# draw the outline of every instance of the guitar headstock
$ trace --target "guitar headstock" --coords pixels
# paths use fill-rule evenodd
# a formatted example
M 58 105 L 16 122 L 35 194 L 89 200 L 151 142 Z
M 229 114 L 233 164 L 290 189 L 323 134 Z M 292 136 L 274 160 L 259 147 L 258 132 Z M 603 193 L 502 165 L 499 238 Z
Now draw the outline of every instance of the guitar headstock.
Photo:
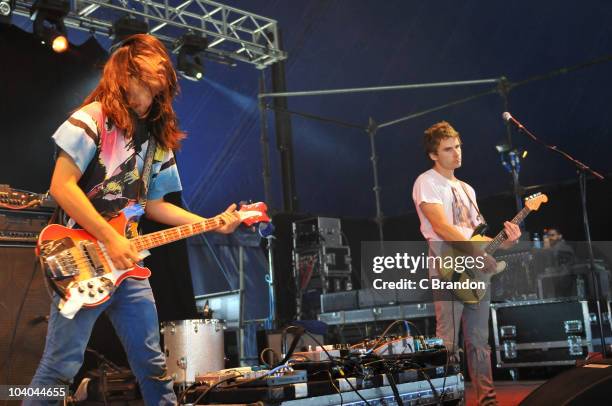
M 238 211 L 241 220 L 248 228 L 254 224 L 263 222 L 265 223 L 271 221 L 267 213 L 267 205 L 262 202 L 255 203 L 242 205 Z
M 545 194 L 539 193 L 537 193 L 532 195 L 525 198 L 525 206 L 529 208 L 532 211 L 537 211 L 539 208 L 541 204 L 548 202 L 548 198 Z

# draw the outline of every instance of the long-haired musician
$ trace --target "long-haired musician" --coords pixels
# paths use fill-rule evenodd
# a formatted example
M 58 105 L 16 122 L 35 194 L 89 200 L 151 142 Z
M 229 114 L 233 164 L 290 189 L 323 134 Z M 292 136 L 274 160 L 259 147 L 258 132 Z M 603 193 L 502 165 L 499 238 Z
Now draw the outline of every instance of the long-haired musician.
M 166 194 L 182 189 L 173 153 L 185 136 L 178 126 L 172 102 L 178 91 L 177 77 L 164 45 L 152 35 L 139 34 L 128 38 L 110 56 L 104 67 L 100 82 L 79 108 L 58 129 L 52 137 L 59 151 L 52 177 L 50 192 L 69 218 L 68 225 L 82 228 L 103 244 L 116 269 L 129 269 L 141 260 L 133 243 L 106 222 L 141 199 L 142 181 L 141 176 L 150 138 L 154 136 L 157 146 L 153 155 L 146 197 L 145 215 L 152 220 L 170 225 L 181 225 L 206 220 L 164 200 Z M 71 320 L 58 311 L 63 302 L 57 295 L 52 305 L 44 353 L 31 385 L 69 384 L 81 366 L 85 351 L 94 323 L 103 311 L 107 313 L 126 351 L 131 368 L 138 380 L 146 405 L 176 404 L 172 380 L 166 373 L 165 357 L 160 349 L 157 313 L 148 279 L 126 279 L 116 290 L 109 300 L 95 307 L 81 308 Z M 225 224 L 218 232 L 231 233 L 240 222 L 234 204 L 222 214 Z

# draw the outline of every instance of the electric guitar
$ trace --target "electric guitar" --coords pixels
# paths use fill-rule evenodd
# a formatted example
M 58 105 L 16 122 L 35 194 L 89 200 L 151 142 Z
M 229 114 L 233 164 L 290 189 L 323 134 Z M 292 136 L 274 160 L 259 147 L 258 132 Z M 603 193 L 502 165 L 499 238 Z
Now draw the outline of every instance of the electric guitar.
M 61 297 L 59 308 L 62 315 L 71 319 L 83 307 L 94 307 L 108 300 L 115 290 L 126 278 L 145 279 L 151 275 L 151 270 L 136 264 L 130 269 L 116 269 L 103 244 L 83 229 L 71 229 L 55 223 L 44 228 L 39 235 L 36 252 L 47 277 L 50 281 L 53 288 Z M 179 226 L 164 230 L 135 237 L 130 240 L 143 258 L 149 255 L 148 249 L 163 245 L 198 234 L 215 230 L 226 224 L 220 215 L 201 222 Z M 118 216 L 110 220 L 109 224 L 124 237 L 129 229 L 133 235 L 138 235 L 136 230 L 138 219 L 145 213 L 141 205 L 133 205 L 122 210 Z M 241 206 L 237 212 L 242 223 L 248 226 L 262 222 L 270 222 L 265 203 L 260 202 Z
M 441 280 L 449 282 L 484 282 L 486 287 L 490 282 L 490 278 L 494 275 L 502 272 L 507 268 L 507 264 L 503 261 L 499 261 L 495 270 L 491 272 L 484 272 L 475 266 L 467 267 L 460 272 L 456 270 L 457 266 L 440 267 L 439 272 Z M 532 211 L 537 211 L 542 204 L 547 202 L 548 198 L 545 194 L 537 193 L 525 199 L 525 206 L 510 222 L 519 225 Z M 474 235 L 470 240 L 469 244 L 481 242 L 484 246 L 483 251 L 488 255 L 492 255 L 508 238 L 504 230 L 502 230 L 491 240 L 478 234 Z M 467 288 L 465 289 L 452 289 L 453 294 L 464 303 L 472 304 L 480 302 L 485 295 L 487 289 L 473 288 Z M 457 249 L 462 243 L 446 243 L 442 242 L 441 256 L 444 257 L 450 256 L 454 257 L 461 256 L 465 256 L 465 250 Z

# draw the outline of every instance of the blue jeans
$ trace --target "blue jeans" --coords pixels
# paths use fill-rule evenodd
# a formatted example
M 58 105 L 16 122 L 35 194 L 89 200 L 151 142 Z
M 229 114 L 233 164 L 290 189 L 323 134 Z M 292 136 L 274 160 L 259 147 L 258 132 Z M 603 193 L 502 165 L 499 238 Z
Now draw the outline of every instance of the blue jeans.
M 158 319 L 154 299 L 148 280 L 126 279 L 119 287 L 107 302 L 92 308 L 82 308 L 71 321 L 60 314 L 57 308 L 58 296 L 52 303 L 44 353 L 31 384 L 40 385 L 66 384 L 71 382 L 83 363 L 85 350 L 95 322 L 102 312 L 106 311 L 126 352 L 130 366 L 138 381 L 146 405 L 173 405 L 177 403 L 172 380 L 166 373 L 165 357 L 160 348 L 159 339 Z M 23 405 L 37 405 L 56 404 L 51 401 L 25 401 Z

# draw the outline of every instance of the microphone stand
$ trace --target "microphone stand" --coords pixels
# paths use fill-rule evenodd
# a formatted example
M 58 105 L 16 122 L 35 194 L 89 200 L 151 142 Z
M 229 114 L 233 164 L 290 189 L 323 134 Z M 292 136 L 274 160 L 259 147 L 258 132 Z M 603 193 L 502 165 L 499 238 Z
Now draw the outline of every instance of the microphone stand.
M 543 141 L 539 139 L 520 123 L 510 116 L 509 119 L 515 123 L 520 131 L 537 143 L 541 144 L 547 149 L 557 153 L 576 166 L 577 170 L 583 217 L 583 224 L 586 238 L 589 257 L 589 265 L 597 310 L 598 323 L 600 332 L 601 348 L 603 358 L 607 358 L 607 351 L 603 327 L 603 321 L 600 301 L 601 295 L 599 281 L 596 275 L 595 266 L 595 262 L 590 231 L 587 209 L 586 175 L 589 173 L 599 180 L 603 180 L 604 176 L 592 169 L 582 162 L 576 159 L 556 146 L 547 144 Z

